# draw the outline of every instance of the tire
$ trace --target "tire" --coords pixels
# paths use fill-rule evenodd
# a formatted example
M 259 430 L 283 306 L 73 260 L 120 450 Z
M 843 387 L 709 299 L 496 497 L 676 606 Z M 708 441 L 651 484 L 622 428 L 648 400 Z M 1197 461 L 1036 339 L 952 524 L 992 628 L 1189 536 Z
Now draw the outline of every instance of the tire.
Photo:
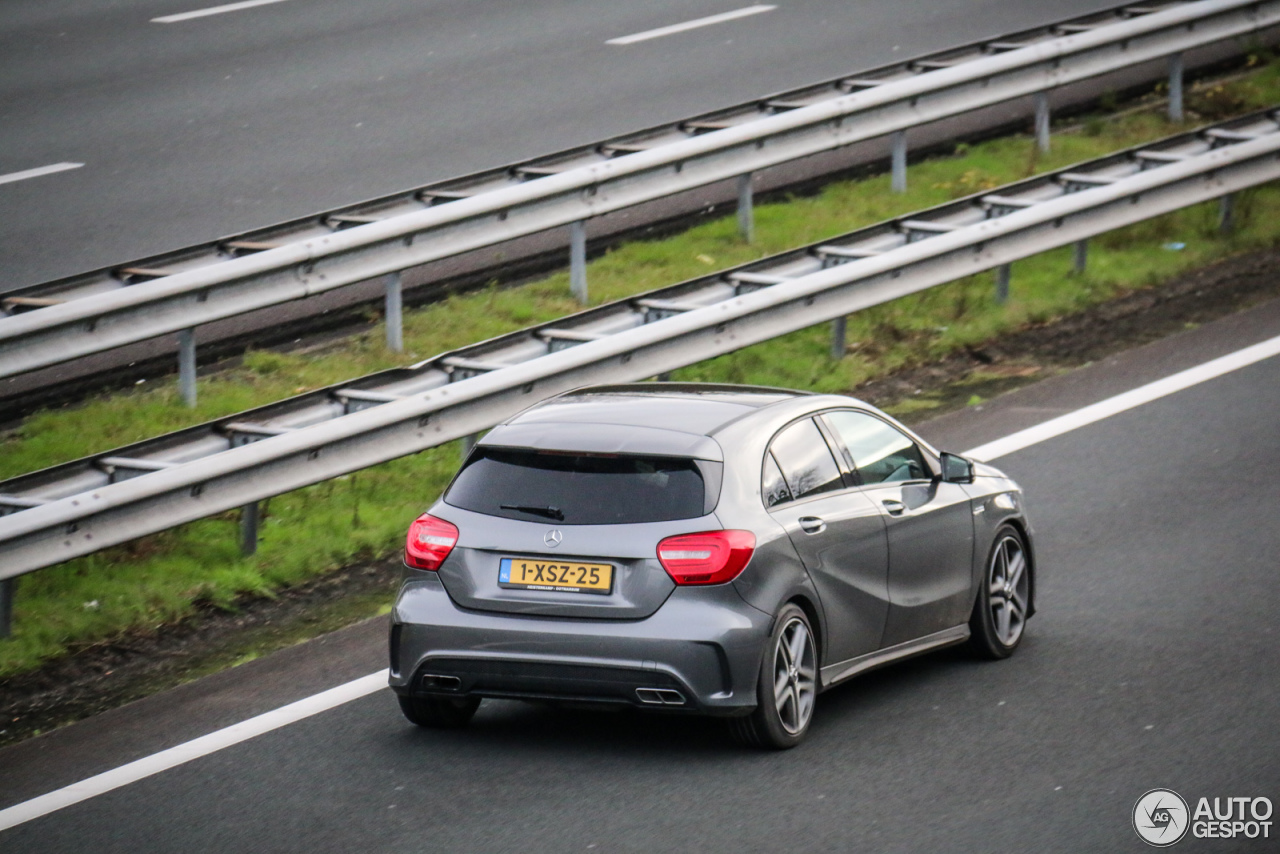
M 980 657 L 992 660 L 1006 659 L 1013 653 L 1023 638 L 1030 599 L 1030 569 L 1025 542 L 1018 530 L 1009 524 L 997 529 L 987 560 L 970 622 L 970 647 Z
M 424 696 L 398 696 L 400 707 L 406 719 L 418 726 L 427 728 L 448 729 L 462 728 L 467 725 L 480 705 L 480 698 L 457 698 Z
M 751 714 L 729 720 L 731 734 L 741 743 L 750 746 L 774 749 L 789 749 L 799 744 L 807 734 L 812 717 L 817 691 L 817 653 L 812 630 L 805 612 L 793 603 L 782 607 L 774 622 L 774 628 L 766 644 L 757 683 L 757 707 Z

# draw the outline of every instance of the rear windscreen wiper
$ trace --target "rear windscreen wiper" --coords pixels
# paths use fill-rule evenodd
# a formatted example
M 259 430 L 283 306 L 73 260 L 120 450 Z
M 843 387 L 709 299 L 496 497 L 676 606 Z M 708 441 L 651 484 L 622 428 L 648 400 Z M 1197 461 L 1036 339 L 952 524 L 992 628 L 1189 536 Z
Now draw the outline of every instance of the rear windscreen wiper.
M 564 518 L 564 514 L 559 508 L 548 506 L 512 505 L 502 504 L 499 509 L 513 510 L 549 518 L 561 522 Z

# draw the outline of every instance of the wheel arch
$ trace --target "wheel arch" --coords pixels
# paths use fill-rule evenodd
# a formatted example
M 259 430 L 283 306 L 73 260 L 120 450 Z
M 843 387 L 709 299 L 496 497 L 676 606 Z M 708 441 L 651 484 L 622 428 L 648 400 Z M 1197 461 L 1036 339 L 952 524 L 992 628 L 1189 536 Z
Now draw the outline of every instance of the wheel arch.
M 1027 560 L 1029 573 L 1028 584 L 1029 601 L 1028 606 L 1027 618 L 1034 616 L 1036 609 L 1036 593 L 1037 561 L 1031 535 L 1030 529 L 1025 519 L 1020 516 L 1013 516 L 1003 521 L 1016 529 L 1022 539 Z
M 1015 529 L 1023 541 L 1024 549 L 1027 559 L 1029 575 L 1028 579 L 1029 605 L 1027 615 L 1028 619 L 1036 613 L 1036 589 L 1037 561 L 1030 531 L 1030 526 L 1023 517 L 1016 515 L 1010 515 L 1000 520 L 993 528 L 991 539 L 983 552 L 982 563 L 979 569 L 979 579 L 984 578 L 987 570 L 986 561 L 990 553 L 991 545 L 995 540 L 995 535 L 1003 526 L 1007 525 Z M 981 591 L 975 588 L 974 597 L 974 606 Z

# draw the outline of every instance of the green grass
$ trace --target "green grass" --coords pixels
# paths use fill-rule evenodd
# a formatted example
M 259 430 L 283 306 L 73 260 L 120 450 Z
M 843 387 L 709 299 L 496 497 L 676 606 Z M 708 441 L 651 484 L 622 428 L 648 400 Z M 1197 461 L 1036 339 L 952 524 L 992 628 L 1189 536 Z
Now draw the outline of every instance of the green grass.
M 241 595 L 265 595 L 354 561 L 397 551 L 407 523 L 433 501 L 456 467 L 460 450 L 451 444 L 270 500 L 265 509 L 260 550 L 248 559 L 237 553 L 237 513 L 226 513 L 26 576 L 19 582 L 13 638 L 0 642 L 0 677 L 26 671 L 48 658 L 131 631 L 141 631 L 188 616 L 197 602 L 232 608 Z M 1059 316 L 1235 253 L 1272 245 L 1280 238 L 1280 192 L 1269 187 L 1243 193 L 1237 204 L 1237 230 L 1226 238 L 1216 232 L 1216 205 L 1202 205 L 1094 239 L 1086 275 L 1070 276 L 1070 249 L 1054 251 L 1014 264 L 1011 301 L 997 307 L 991 274 L 979 275 L 860 313 L 849 319 L 847 356 L 832 360 L 826 323 L 674 372 L 675 379 L 763 384 L 839 392 L 904 366 L 925 362 L 1025 325 Z M 447 350 L 576 311 L 565 272 L 520 288 L 489 288 L 406 313 L 406 356 L 387 352 L 380 327 L 317 351 L 301 353 L 251 352 L 238 368 L 200 379 L 197 409 L 182 406 L 173 380 L 153 382 L 71 407 L 37 414 L 0 440 L 0 478 L 11 477 Z M 1154 111 L 1083 120 L 1071 132 L 1055 134 L 1052 154 L 1040 155 L 1027 137 L 1011 137 L 960 148 L 956 155 L 911 166 L 909 192 L 891 194 L 887 176 L 831 184 L 815 195 L 758 206 L 754 245 L 739 240 L 732 214 L 667 240 L 626 244 L 592 262 L 588 273 L 593 303 L 609 301 L 795 247 L 1034 174 L 1168 135 L 1176 130 Z M 1280 70 L 1269 64 L 1243 80 L 1192 89 L 1188 104 L 1209 119 L 1280 103 Z M 1179 251 L 1163 248 L 1174 241 L 1186 245 Z

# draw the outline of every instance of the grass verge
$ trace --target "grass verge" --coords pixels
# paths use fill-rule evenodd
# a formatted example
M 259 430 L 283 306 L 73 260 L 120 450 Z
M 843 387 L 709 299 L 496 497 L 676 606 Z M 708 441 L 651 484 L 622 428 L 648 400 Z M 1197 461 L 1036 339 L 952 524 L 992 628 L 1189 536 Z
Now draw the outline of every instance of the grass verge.
M 22 673 L 67 652 L 128 632 L 148 632 L 210 605 L 231 610 L 243 596 L 268 595 L 339 567 L 396 552 L 406 524 L 437 496 L 459 461 L 457 445 L 448 445 L 272 499 L 264 507 L 260 551 L 247 559 L 237 552 L 236 513 L 222 514 L 26 576 L 20 582 L 13 637 L 0 643 L 0 678 Z M 863 382 L 1150 285 L 1232 254 L 1272 245 L 1280 238 L 1280 191 L 1270 186 L 1240 194 L 1233 233 L 1218 234 L 1216 205 L 1197 206 L 1094 239 L 1087 274 L 1070 276 L 1070 250 L 1057 250 L 1014 264 L 1012 299 L 996 306 L 990 273 L 962 280 L 850 317 L 846 355 L 833 360 L 825 323 L 675 372 L 674 379 L 750 383 L 846 392 Z M 958 148 L 955 155 L 912 166 L 908 193 L 890 194 L 887 176 L 834 183 L 812 196 L 763 205 L 756 210 L 756 243 L 741 243 L 732 217 L 710 222 L 668 240 L 627 244 L 590 264 L 592 300 L 609 301 L 822 239 L 888 218 L 1176 132 L 1154 109 L 1088 118 L 1055 137 L 1051 154 L 1039 154 L 1027 137 L 1010 137 Z M 200 379 L 200 407 L 185 409 L 173 383 L 155 383 L 34 416 L 0 439 L 0 478 L 24 473 L 401 363 L 405 358 L 384 350 L 380 328 L 306 353 L 252 352 L 238 368 Z M 404 338 L 412 360 L 576 311 L 564 273 L 527 286 L 461 295 L 407 314 Z M 1280 69 L 1264 64 L 1245 77 L 1193 89 L 1187 101 L 1203 120 L 1216 119 L 1280 102 Z M 929 401 L 907 401 L 894 413 L 908 417 L 926 410 Z

